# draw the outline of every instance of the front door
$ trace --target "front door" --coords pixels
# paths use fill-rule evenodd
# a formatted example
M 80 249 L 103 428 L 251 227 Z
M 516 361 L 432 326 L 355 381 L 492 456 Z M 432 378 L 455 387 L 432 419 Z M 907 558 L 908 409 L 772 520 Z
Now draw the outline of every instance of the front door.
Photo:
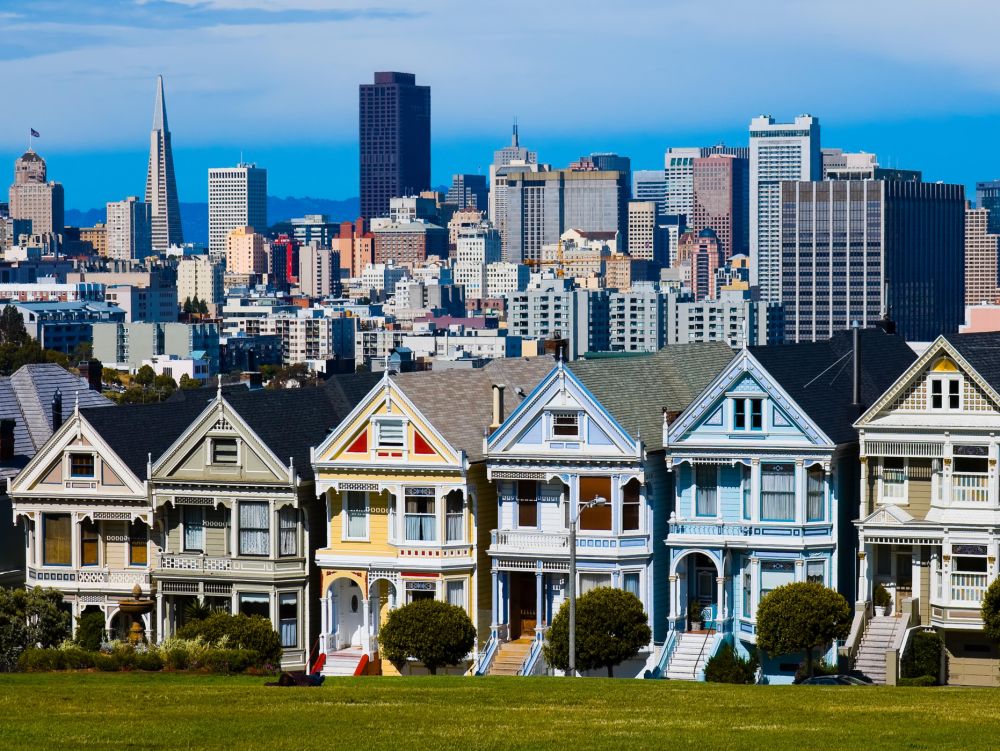
M 534 630 L 537 624 L 536 601 L 536 578 L 535 574 L 523 572 L 512 572 L 511 577 L 510 621 L 511 639 L 525 637 L 530 638 L 534 636 Z
M 339 579 L 334 583 L 334 606 L 333 611 L 336 616 L 336 649 L 344 649 L 350 647 L 361 647 L 363 633 L 363 605 L 362 590 L 353 580 Z
M 911 553 L 908 551 L 904 553 L 897 553 L 896 558 L 896 577 L 895 606 L 894 611 L 898 616 L 902 611 L 903 600 L 912 597 L 912 562 Z

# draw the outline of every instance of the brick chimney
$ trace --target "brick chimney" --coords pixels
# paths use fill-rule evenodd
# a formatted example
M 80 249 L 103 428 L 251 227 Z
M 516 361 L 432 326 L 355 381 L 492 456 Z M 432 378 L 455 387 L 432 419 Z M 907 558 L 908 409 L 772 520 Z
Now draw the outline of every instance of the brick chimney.
M 57 388 L 53 396 L 51 404 L 51 420 L 53 433 L 57 431 L 63 423 L 62 402 L 62 397 L 61 390 Z

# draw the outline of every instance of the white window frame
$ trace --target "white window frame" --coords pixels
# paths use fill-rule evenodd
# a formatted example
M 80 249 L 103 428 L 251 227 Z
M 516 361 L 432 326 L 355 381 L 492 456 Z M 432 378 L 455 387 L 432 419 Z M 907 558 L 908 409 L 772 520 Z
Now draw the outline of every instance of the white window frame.
M 692 464 L 692 486 L 694 490 L 692 513 L 692 519 L 716 519 L 720 518 L 721 512 L 721 507 L 719 473 L 720 466 L 716 464 Z M 698 485 L 698 472 L 699 468 L 704 469 L 710 468 L 715 474 L 715 509 L 713 514 L 702 514 L 698 513 L 699 495 L 702 486 Z
M 398 416 L 376 418 L 372 422 L 374 430 L 373 442 L 375 450 L 388 451 L 401 451 L 405 455 L 407 448 L 408 420 L 404 417 Z M 395 423 L 399 422 L 402 435 L 402 439 L 400 445 L 382 445 L 382 425 L 389 422 Z
M 804 581 L 809 582 L 809 568 L 818 564 L 822 569 L 822 580 L 820 583 L 826 586 L 827 584 L 827 574 L 828 570 L 827 561 L 824 559 L 806 559 L 804 565 Z
M 640 600 L 644 602 L 644 588 L 643 569 L 624 569 L 621 571 L 620 588 L 624 591 L 628 591 L 625 586 L 625 577 L 628 576 L 634 575 L 638 577 L 638 582 L 636 595 Z
M 549 431 L 550 441 L 580 440 L 583 433 L 583 412 L 580 410 L 568 409 L 555 409 L 549 411 Z M 570 416 L 574 417 L 576 421 L 576 433 L 572 435 L 556 435 L 555 428 L 557 417 L 568 417 Z
M 276 593 L 275 604 L 275 619 L 277 622 L 277 630 L 282 639 L 282 649 L 293 649 L 298 648 L 302 640 L 302 598 L 301 593 L 297 590 L 280 590 Z M 282 626 L 281 609 L 282 599 L 290 596 L 294 597 L 296 610 L 295 624 L 296 640 L 295 644 L 289 645 L 285 645 L 281 630 Z
M 66 467 L 65 476 L 69 481 L 80 480 L 96 480 L 100 477 L 99 468 L 98 456 L 94 451 L 80 450 L 71 450 L 66 452 Z M 92 458 L 93 468 L 92 474 L 88 475 L 74 475 L 72 469 L 74 455 L 88 455 Z
M 188 504 L 182 504 L 178 507 L 181 509 L 180 527 L 181 535 L 181 550 L 186 553 L 205 553 L 206 544 L 205 534 L 206 508 L 203 506 L 199 506 Z M 201 512 L 202 544 L 201 549 L 189 548 L 186 543 L 186 538 L 187 524 L 185 520 L 187 514 L 193 510 L 197 510 Z
M 368 491 L 344 491 L 343 498 L 342 541 L 368 541 L 370 538 L 370 499 Z M 351 493 L 360 493 L 364 498 L 364 513 L 365 529 L 363 537 L 350 536 L 349 499 Z
M 945 375 L 935 374 L 928 377 L 927 400 L 927 409 L 933 412 L 960 412 L 964 410 L 964 392 L 962 375 L 952 374 Z M 950 383 L 958 383 L 958 408 L 950 407 Z M 935 384 L 940 384 L 942 402 L 942 406 L 938 408 L 933 406 L 934 388 Z
M 457 578 L 445 579 L 443 589 L 445 602 L 449 604 L 456 604 L 450 602 L 450 597 L 449 586 L 453 584 L 461 585 L 461 602 L 458 606 L 467 612 L 469 611 L 467 593 L 468 589 L 467 584 L 467 579 L 463 577 Z
M 903 464 L 904 481 L 902 485 L 903 490 L 903 494 L 902 498 L 888 498 L 885 493 L 885 486 L 884 475 L 885 471 L 884 460 L 888 458 L 896 459 L 901 457 L 882 457 L 879 465 L 878 488 L 878 502 L 882 505 L 890 505 L 903 506 L 908 505 L 909 477 L 909 459 L 905 457 L 902 458 Z
M 242 466 L 242 442 L 237 436 L 210 436 L 207 442 L 207 449 L 208 451 L 207 462 L 210 466 L 221 467 L 237 467 Z M 235 462 L 215 462 L 215 446 L 216 442 L 221 440 L 230 441 L 234 441 L 236 446 L 236 458 Z

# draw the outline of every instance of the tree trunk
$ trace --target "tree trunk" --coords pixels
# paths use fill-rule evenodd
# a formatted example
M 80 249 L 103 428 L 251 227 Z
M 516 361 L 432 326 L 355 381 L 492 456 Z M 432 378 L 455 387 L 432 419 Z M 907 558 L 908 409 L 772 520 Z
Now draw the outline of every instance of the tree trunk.
M 436 675 L 437 666 L 426 666 L 429 671 L 431 675 Z
M 608 675 L 609 678 L 613 678 L 613 665 L 608 665 L 606 666 Z
M 808 677 L 812 678 L 814 674 L 813 661 L 813 656 L 812 647 L 808 647 L 806 655 L 807 659 L 807 667 Z

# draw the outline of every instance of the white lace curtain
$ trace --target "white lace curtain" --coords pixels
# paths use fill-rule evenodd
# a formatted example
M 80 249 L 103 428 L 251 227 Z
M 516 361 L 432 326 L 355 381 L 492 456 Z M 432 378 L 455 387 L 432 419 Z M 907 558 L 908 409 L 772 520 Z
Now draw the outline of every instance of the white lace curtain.
M 765 467 L 762 473 L 761 498 L 762 508 L 761 517 L 765 520 L 794 520 L 795 484 L 794 468 L 790 465 L 775 465 Z
M 240 555 L 257 555 L 266 556 L 269 552 L 269 543 L 268 504 L 259 502 L 241 502 L 239 506 L 240 546 Z

